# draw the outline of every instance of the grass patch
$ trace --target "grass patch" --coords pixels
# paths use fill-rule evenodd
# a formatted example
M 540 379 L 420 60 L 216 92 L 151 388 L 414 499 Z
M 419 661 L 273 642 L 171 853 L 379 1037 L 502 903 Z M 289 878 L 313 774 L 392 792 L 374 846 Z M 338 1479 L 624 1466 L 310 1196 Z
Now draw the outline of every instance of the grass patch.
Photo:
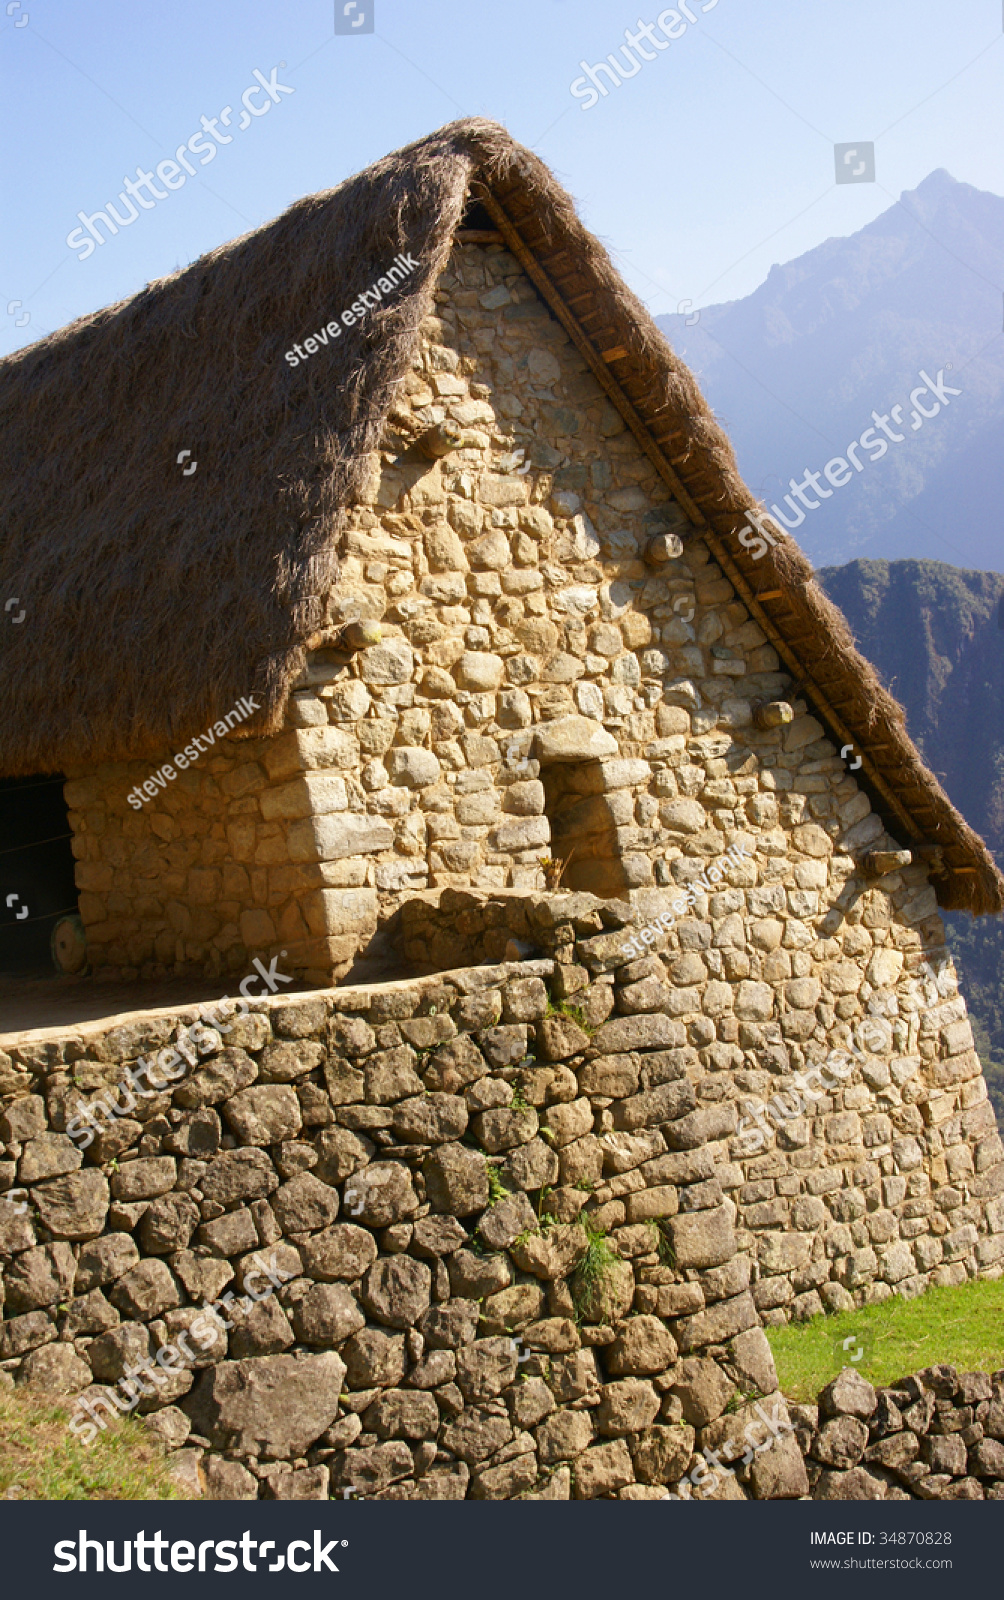
M 594 1228 L 587 1218 L 581 1218 L 588 1240 L 587 1252 L 573 1274 L 572 1293 L 578 1320 L 602 1320 L 606 1314 L 609 1299 L 608 1280 L 611 1270 L 621 1259 L 609 1243 L 604 1230 Z
M 878 1305 L 765 1330 L 776 1363 L 780 1387 L 786 1396 L 798 1402 L 813 1402 L 819 1390 L 846 1365 L 852 1365 L 871 1383 L 883 1386 L 928 1366 L 946 1362 L 959 1369 L 992 1372 L 1004 1367 L 1004 1281 L 976 1281 L 957 1287 L 933 1288 L 909 1302 L 897 1296 Z
M 69 1404 L 6 1391 L 0 1394 L 0 1499 L 13 1489 L 11 1498 L 29 1500 L 175 1500 L 191 1498 L 168 1475 L 167 1456 L 160 1444 L 129 1419 L 112 1422 L 89 1447 L 68 1432 Z
M 585 1033 L 591 1038 L 598 1030 L 596 1026 L 588 1021 L 583 1008 L 567 1000 L 563 1000 L 556 1003 L 549 997 L 547 1002 L 545 1015 L 549 1017 L 559 1015 L 568 1017 Z

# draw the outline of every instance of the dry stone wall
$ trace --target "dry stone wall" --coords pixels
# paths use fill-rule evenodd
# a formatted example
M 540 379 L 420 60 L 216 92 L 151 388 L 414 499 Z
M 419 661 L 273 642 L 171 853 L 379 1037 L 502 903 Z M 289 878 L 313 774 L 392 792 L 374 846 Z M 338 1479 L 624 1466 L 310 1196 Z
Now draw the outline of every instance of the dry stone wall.
M 193 1362 L 172 1359 L 138 1409 L 210 1495 L 220 1498 L 324 1498 L 348 1493 L 389 1498 L 660 1498 L 694 1468 L 735 1406 L 771 1394 L 772 1414 L 786 1420 L 770 1355 L 707 1142 L 708 1132 L 669 1016 L 630 1013 L 591 1023 L 548 1005 L 557 962 L 547 959 L 454 971 L 424 980 L 256 1002 L 224 1034 L 189 1011 L 9 1041 L 0 1056 L 0 1258 L 4 1291 L 0 1366 L 17 1385 L 95 1400 L 137 1363 L 195 1331 L 200 1305 L 233 1291 L 229 1329 Z M 792 1497 L 808 1492 L 802 1458 L 790 1432 L 720 1488 L 726 1498 Z M 80 1108 L 110 1090 L 124 1110 L 83 1153 L 64 1130 Z M 128 1069 L 157 1056 L 178 1080 L 146 1099 L 116 1092 Z M 257 1305 L 245 1296 L 256 1255 L 273 1259 L 284 1285 Z M 172 1041 L 186 1032 L 198 1055 L 178 1077 Z M 579 970 L 573 924 L 572 937 L 561 972 Z
M 124 795 L 146 773 L 138 763 L 72 774 L 67 787 L 84 918 L 94 967 L 157 978 L 175 970 L 247 971 L 253 952 L 282 953 L 282 970 L 324 985 L 389 954 L 388 923 L 404 900 L 471 888 L 491 898 L 543 888 L 542 855 L 567 857 L 566 886 L 629 903 L 640 920 L 693 896 L 658 950 L 620 966 L 615 953 L 591 978 L 615 976 L 623 1012 L 666 1015 L 678 1031 L 701 1104 L 725 1122 L 775 1098 L 797 1108 L 795 1076 L 849 1045 L 869 1012 L 880 1009 L 889 1027 L 838 1088 L 767 1127 L 760 1150 L 734 1139 L 724 1163 L 761 1316 L 774 1322 L 1004 1271 L 1004 1154 L 952 969 L 933 1005 L 914 982 L 922 950 L 942 949 L 944 935 L 927 869 L 919 863 L 874 879 L 861 866 L 865 852 L 896 846 L 701 540 L 673 541 L 683 518 L 570 342 L 504 249 L 464 244 L 455 250 L 361 502 L 348 513 L 342 576 L 279 735 L 208 754 L 138 815 Z M 789 694 L 793 721 L 759 728 L 753 704 Z M 433 430 L 453 430 L 458 447 L 433 462 L 419 443 Z M 743 866 L 718 867 L 731 845 L 750 852 Z
M 850 1366 L 820 1392 L 817 1404 L 790 1406 L 798 1443 L 804 1454 L 814 1500 L 1004 1500 L 1004 1372 L 959 1372 L 951 1365 L 937 1365 L 883 1387 L 875 1388 Z
M 673 894 L 638 890 L 629 903 L 579 895 L 496 895 L 444 890 L 435 906 L 419 897 L 402 905 L 397 940 L 403 957 L 420 965 L 446 964 L 465 948 L 488 960 L 519 953 L 554 955 L 556 992 L 574 999 L 594 1025 L 613 1014 L 657 1017 L 694 1090 L 720 1183 L 737 1207 L 739 1245 L 754 1265 L 753 1295 L 763 1322 L 774 1323 L 920 1293 L 926 1287 L 1000 1276 L 1004 1259 L 1004 1153 L 950 963 L 941 969 L 941 998 L 935 1005 L 917 978 L 921 939 L 909 921 L 917 890 L 910 882 L 869 891 L 853 880 L 824 919 L 815 941 L 807 919 L 790 915 L 801 862 L 761 856 L 762 838 L 751 832 L 754 859 L 729 875 L 746 887 L 709 886 L 640 959 L 624 951 L 630 937 L 673 906 Z M 851 1028 L 879 998 L 888 1027 L 877 1030 L 833 1091 L 810 1102 L 800 1095 L 795 1074 L 826 1061 L 832 1049 L 853 1044 Z M 752 1156 L 742 1126 L 745 1108 L 775 1097 L 800 1115 L 761 1120 L 767 1149 Z M 621 1219 L 631 1174 L 595 1191 L 605 1220 Z M 692 883 L 702 861 L 682 855 L 673 865 L 679 884 Z M 825 835 L 817 828 L 809 840 L 814 849 Z

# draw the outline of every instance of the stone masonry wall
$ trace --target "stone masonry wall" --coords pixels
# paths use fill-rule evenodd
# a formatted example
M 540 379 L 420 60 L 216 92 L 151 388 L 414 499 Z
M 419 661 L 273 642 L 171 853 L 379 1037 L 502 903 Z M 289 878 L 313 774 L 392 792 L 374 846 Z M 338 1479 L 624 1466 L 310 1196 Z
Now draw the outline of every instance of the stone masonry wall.
M 846 917 L 843 945 L 820 939 L 805 975 L 777 981 L 791 966 L 780 935 L 804 951 L 808 930 L 800 919 L 786 919 L 786 891 L 754 886 L 763 866 L 758 852 L 751 863 L 728 874 L 747 885 L 704 894 L 644 958 L 625 957 L 624 941 L 672 906 L 672 895 L 652 890 L 632 892 L 631 904 L 580 895 L 493 895 L 444 890 L 435 906 L 418 897 L 400 909 L 399 949 L 420 970 L 447 964 L 462 950 L 489 960 L 520 953 L 555 957 L 555 992 L 573 999 L 593 1026 L 613 1015 L 658 1017 L 696 1093 L 720 1184 L 737 1204 L 740 1246 L 753 1262 L 753 1295 L 763 1321 L 774 1323 L 920 1293 L 926 1287 L 1000 1276 L 1004 1262 L 1004 1155 L 953 974 L 941 980 L 945 999 L 933 1006 L 913 978 L 920 940 L 909 926 L 888 927 L 898 905 L 909 909 L 912 888 L 861 891 L 853 882 L 827 920 Z M 750 1156 L 740 1129 L 740 1111 L 752 1098 L 766 1103 L 776 1092 L 791 1106 L 795 1070 L 824 1060 L 875 995 L 887 1001 L 889 1049 L 867 1050 L 835 1092 L 815 1100 L 810 1115 L 778 1120 L 765 1152 Z M 621 1218 L 630 1174 L 595 1191 L 608 1225 Z M 698 866 L 682 856 L 673 865 L 677 882 L 692 882 Z M 872 930 L 893 935 L 889 946 L 872 940 Z M 751 923 L 737 914 L 745 900 Z
M 930 1367 L 888 1386 L 874 1388 L 852 1367 L 847 1367 L 821 1391 L 816 1405 L 791 1405 L 790 1410 L 800 1448 L 804 1453 L 813 1500 L 1004 1500 L 1004 1372 L 960 1372 L 945 1364 Z
M 455 971 L 410 982 L 260 1001 L 223 1036 L 206 1023 L 192 1035 L 199 1057 L 179 1075 L 170 1042 L 198 1019 L 195 1009 L 6 1040 L 0 1056 L 0 1258 L 4 1293 L 0 1366 L 19 1386 L 93 1399 L 137 1361 L 169 1346 L 231 1284 L 233 1328 L 192 1366 L 164 1361 L 166 1386 L 140 1402 L 140 1413 L 178 1455 L 177 1466 L 215 1498 L 324 1498 L 349 1492 L 386 1498 L 661 1498 L 758 1396 L 770 1395 L 774 1419 L 787 1417 L 733 1230 L 734 1207 L 723 1197 L 676 1037 L 680 1025 L 663 1015 L 612 1016 L 594 1031 L 548 1003 L 555 962 L 544 960 Z M 127 1066 L 162 1050 L 178 1081 L 117 1119 L 82 1155 L 63 1129 L 78 1107 L 119 1083 Z M 790 1433 L 722 1484 L 723 1498 L 777 1498 L 808 1493 L 802 1458 Z M 256 1307 L 239 1298 L 258 1249 L 292 1278 Z M 8 1191 L 28 1191 L 25 1215 Z M 609 1184 L 626 1198 L 603 1205 Z
M 247 972 L 252 952 L 282 953 L 283 969 L 320 984 L 367 973 L 364 957 L 385 954 L 388 926 L 403 900 L 457 888 L 497 895 L 541 889 L 543 854 L 567 857 L 566 886 L 628 901 L 641 917 L 694 887 L 695 902 L 656 952 L 619 969 L 627 1005 L 680 1024 L 700 1099 L 724 1115 L 793 1091 L 795 1074 L 843 1047 L 872 1008 L 889 1018 L 887 1038 L 808 1116 L 783 1119 L 759 1152 L 729 1151 L 743 1248 L 753 1260 L 761 1315 L 778 1321 L 1004 1270 L 1004 1156 L 954 975 L 933 1007 L 913 982 L 922 951 L 944 946 L 936 896 L 922 863 L 873 879 L 860 866 L 864 852 L 897 846 L 700 539 L 672 555 L 682 516 L 584 364 L 510 256 L 498 247 L 459 246 L 442 278 L 419 356 L 394 405 L 365 498 L 349 515 L 342 575 L 281 735 L 208 754 L 138 815 L 124 801 L 141 764 L 71 774 L 67 790 L 93 967 L 154 977 L 189 968 Z M 464 431 L 461 446 L 434 462 L 420 454 L 417 438 L 448 423 Z M 753 703 L 789 696 L 794 720 L 767 730 L 754 726 Z M 381 641 L 351 649 L 338 629 L 350 623 L 382 629 Z M 715 880 L 715 861 L 735 842 L 752 854 Z
M 679 540 L 664 539 L 660 567 L 645 563 L 653 538 L 687 528 L 686 520 L 513 258 L 501 249 L 461 246 L 443 275 L 418 358 L 397 400 L 363 500 L 349 514 L 340 583 L 288 711 L 288 731 L 274 740 L 223 740 L 137 813 L 125 798 L 160 762 L 138 761 L 69 770 L 66 790 L 91 966 L 121 975 L 246 970 L 249 952 L 286 948 L 288 964 L 314 982 L 343 975 L 385 908 L 404 891 L 446 885 L 543 886 L 539 860 L 552 848 L 572 856 L 568 882 L 604 894 L 655 881 L 664 849 L 659 807 L 698 792 L 700 769 L 682 762 L 687 737 L 745 715 L 732 690 L 741 676 L 750 695 L 779 693 L 778 658 L 698 543 L 679 561 Z M 462 447 L 433 462 L 419 452 L 417 437 L 445 422 L 463 429 Z M 625 758 L 598 789 L 580 785 L 569 759 L 618 753 Z M 353 618 L 380 624 L 382 641 L 352 652 L 338 648 L 337 627 Z

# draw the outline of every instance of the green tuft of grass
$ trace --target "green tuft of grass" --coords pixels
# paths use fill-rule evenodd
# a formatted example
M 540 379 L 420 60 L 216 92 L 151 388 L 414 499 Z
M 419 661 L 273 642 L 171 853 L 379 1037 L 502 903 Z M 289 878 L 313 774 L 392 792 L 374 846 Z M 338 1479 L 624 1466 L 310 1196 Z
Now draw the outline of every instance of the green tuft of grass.
M 592 1037 L 597 1031 L 597 1027 L 589 1022 L 582 1007 L 576 1005 L 565 999 L 556 1003 L 549 997 L 547 1002 L 545 1015 L 549 1017 L 559 1015 L 567 1016 L 571 1020 L 588 1036 Z
M 956 1287 L 932 1288 L 912 1301 L 897 1296 L 876 1305 L 765 1330 L 776 1363 L 780 1388 L 787 1397 L 798 1402 L 813 1403 L 819 1391 L 845 1367 L 853 1365 L 869 1382 L 881 1386 L 938 1363 L 949 1363 L 961 1371 L 977 1370 L 991 1372 L 1004 1367 L 1004 1279 L 993 1281 L 977 1281 Z
M 587 1320 L 601 1321 L 607 1313 L 609 1302 L 608 1280 L 613 1267 L 621 1259 L 609 1243 L 604 1229 L 593 1226 L 587 1217 L 582 1219 L 588 1242 L 586 1254 L 575 1271 L 572 1281 L 572 1294 L 578 1321 Z
M 162 1446 L 130 1418 L 111 1422 L 88 1447 L 67 1430 L 72 1404 L 17 1391 L 0 1393 L 0 1498 L 33 1500 L 179 1500 L 192 1498 L 170 1477 L 168 1459 Z

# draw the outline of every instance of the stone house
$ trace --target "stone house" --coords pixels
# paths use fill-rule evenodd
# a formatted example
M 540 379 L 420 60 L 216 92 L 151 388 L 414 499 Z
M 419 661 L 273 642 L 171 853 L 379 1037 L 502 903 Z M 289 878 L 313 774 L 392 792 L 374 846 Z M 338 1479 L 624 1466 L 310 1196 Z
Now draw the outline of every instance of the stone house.
M 549 886 L 592 897 L 583 931 L 644 925 L 674 905 L 674 925 L 627 956 L 597 955 L 584 998 L 596 1024 L 615 1007 L 669 1016 L 701 1099 L 718 1108 L 719 1153 L 753 1257 L 762 1253 L 760 1312 L 778 1318 L 873 1294 L 1003 1270 L 1004 1160 L 955 979 L 928 1013 L 910 986 L 922 953 L 944 944 L 939 907 L 988 914 L 1004 907 L 1004 878 L 916 752 L 902 717 L 791 539 L 765 520 L 698 388 L 545 167 L 496 125 L 471 120 L 448 127 L 137 295 L 5 360 L 0 379 L 15 459 L 0 567 L 36 618 L 33 630 L 5 630 L 0 771 L 12 778 L 62 773 L 91 969 L 121 975 L 238 974 L 263 955 L 316 986 L 388 975 L 395 950 L 426 971 L 431 952 L 483 939 L 482 958 L 531 954 L 543 937 L 529 912 Z M 744 1155 L 733 1141 L 742 1096 L 765 1098 L 846 1038 L 871 1006 L 891 1018 L 887 1043 L 846 1086 L 770 1133 L 767 1151 Z M 512 913 L 514 949 L 490 946 Z

